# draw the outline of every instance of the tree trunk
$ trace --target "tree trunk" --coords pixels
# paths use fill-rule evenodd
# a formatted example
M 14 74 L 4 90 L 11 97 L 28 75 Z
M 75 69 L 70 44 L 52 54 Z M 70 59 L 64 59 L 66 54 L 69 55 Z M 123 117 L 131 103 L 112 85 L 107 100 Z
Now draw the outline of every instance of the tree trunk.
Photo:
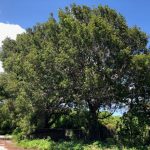
M 100 138 L 99 129 L 99 125 L 97 115 L 95 110 L 94 112 L 91 112 L 90 116 L 91 114 L 90 121 L 89 135 L 90 140 L 96 140 Z
M 45 116 L 44 121 L 44 128 L 49 128 L 49 115 L 47 111 L 45 111 L 45 115 L 44 118 Z
M 97 109 L 94 108 L 93 105 L 89 104 L 90 115 L 89 124 L 89 139 L 92 140 L 96 140 L 100 138 L 99 129 L 98 117 L 97 113 Z

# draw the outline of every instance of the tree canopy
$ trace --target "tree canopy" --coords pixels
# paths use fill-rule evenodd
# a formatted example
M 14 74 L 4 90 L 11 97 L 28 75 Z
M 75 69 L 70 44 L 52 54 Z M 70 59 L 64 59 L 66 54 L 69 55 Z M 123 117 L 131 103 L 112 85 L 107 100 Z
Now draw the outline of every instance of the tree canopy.
M 59 11 L 59 17 L 57 21 L 51 16 L 47 22 L 36 25 L 32 28 L 27 29 L 26 33 L 17 36 L 17 40 L 12 40 L 8 38 L 3 42 L 3 50 L 1 53 L 1 58 L 5 70 L 4 74 L 8 77 L 6 81 L 3 73 L 1 76 L 3 82 L 0 82 L 1 96 L 6 97 L 2 99 L 6 101 L 9 99 L 14 106 L 15 109 L 11 110 L 15 115 L 16 125 L 17 129 L 26 134 L 37 128 L 50 128 L 53 123 L 62 115 L 66 114 L 73 109 L 78 110 L 85 110 L 89 112 L 88 121 L 89 119 L 89 135 L 91 139 L 97 138 L 98 120 L 98 115 L 101 110 L 106 109 L 116 109 L 125 104 L 131 107 L 131 99 L 136 101 L 134 106 L 141 111 L 140 107 L 143 107 L 142 110 L 146 110 L 149 118 L 149 105 L 146 99 L 145 86 L 149 87 L 149 65 L 150 57 L 146 47 L 148 42 L 148 36 L 137 27 L 129 27 L 126 22 L 123 16 L 107 6 L 100 6 L 96 8 L 90 8 L 86 6 L 81 6 L 73 5 L 71 6 Z M 131 85 L 134 85 L 135 89 L 136 95 L 131 94 Z M 144 103 L 144 105 L 139 104 Z

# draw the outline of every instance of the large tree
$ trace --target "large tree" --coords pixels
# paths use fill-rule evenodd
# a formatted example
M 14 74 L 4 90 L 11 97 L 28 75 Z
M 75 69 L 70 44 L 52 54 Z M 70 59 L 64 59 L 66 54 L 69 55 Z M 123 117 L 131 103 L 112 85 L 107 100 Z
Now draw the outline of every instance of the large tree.
M 98 112 L 105 108 L 115 108 L 123 102 L 124 104 L 124 98 L 128 93 L 123 86 L 125 86 L 124 82 L 128 76 L 128 72 L 135 50 L 140 49 L 145 49 L 147 42 L 147 35 L 141 31 L 137 27 L 129 28 L 123 16 L 108 7 L 100 7 L 92 9 L 86 6 L 79 6 L 73 5 L 70 7 L 59 11 L 59 17 L 57 21 L 52 17 L 45 23 L 36 25 L 32 29 L 28 29 L 25 33 L 18 36 L 16 41 L 8 39 L 4 40 L 3 50 L 1 55 L 5 70 L 7 74 L 12 74 L 18 82 L 18 91 L 15 103 L 18 121 L 18 125 L 22 127 L 22 130 L 31 127 L 49 127 L 60 114 L 65 112 L 71 108 L 83 108 L 89 112 L 89 134 L 91 139 L 98 138 L 100 134 L 97 132 L 98 126 Z M 27 115 L 25 111 L 29 112 Z
M 131 61 L 135 51 L 136 50 L 146 49 L 147 41 L 147 35 L 141 31 L 137 27 L 129 28 L 126 23 L 125 19 L 119 14 L 115 11 L 107 7 L 99 7 L 94 9 L 84 6 L 83 7 L 74 5 L 70 8 L 66 8 L 66 10 L 59 13 L 60 19 L 59 23 L 60 25 L 60 47 L 59 45 L 60 53 L 60 59 L 58 59 L 58 68 L 61 68 L 63 73 L 67 75 L 66 79 L 67 83 L 72 91 L 72 100 L 78 104 L 86 107 L 90 114 L 89 127 L 89 134 L 92 139 L 99 137 L 98 128 L 98 112 L 105 108 L 116 108 L 120 102 L 124 103 L 126 99 L 125 97 L 129 94 L 125 89 L 129 87 L 125 83 L 127 75 L 129 78 L 133 77 L 128 75 L 131 65 Z

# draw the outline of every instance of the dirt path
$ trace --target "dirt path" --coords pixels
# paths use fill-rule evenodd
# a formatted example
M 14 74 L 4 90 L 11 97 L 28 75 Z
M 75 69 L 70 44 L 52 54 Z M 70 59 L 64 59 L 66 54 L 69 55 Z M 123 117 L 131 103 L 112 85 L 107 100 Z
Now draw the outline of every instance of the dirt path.
M 23 148 L 19 148 L 14 145 L 14 142 L 13 144 L 11 140 L 0 140 L 0 150 L 25 150 Z

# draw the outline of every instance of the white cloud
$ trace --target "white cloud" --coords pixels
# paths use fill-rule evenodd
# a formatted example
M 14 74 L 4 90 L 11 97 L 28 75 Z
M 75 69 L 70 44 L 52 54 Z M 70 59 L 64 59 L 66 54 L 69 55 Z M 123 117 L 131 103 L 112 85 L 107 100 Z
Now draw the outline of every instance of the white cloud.
M 2 41 L 6 38 L 8 37 L 12 39 L 16 39 L 16 35 L 19 34 L 23 33 L 24 32 L 26 31 L 21 27 L 18 25 L 10 24 L 0 23 L 0 48 L 2 45 Z
M 2 47 L 2 41 L 6 38 L 8 37 L 15 40 L 17 35 L 17 34 L 21 34 L 21 33 L 25 32 L 25 28 L 24 30 L 21 26 L 13 24 L 0 23 L 0 47 Z M 2 67 L 2 62 L 0 62 L 0 72 L 3 72 L 4 71 Z

